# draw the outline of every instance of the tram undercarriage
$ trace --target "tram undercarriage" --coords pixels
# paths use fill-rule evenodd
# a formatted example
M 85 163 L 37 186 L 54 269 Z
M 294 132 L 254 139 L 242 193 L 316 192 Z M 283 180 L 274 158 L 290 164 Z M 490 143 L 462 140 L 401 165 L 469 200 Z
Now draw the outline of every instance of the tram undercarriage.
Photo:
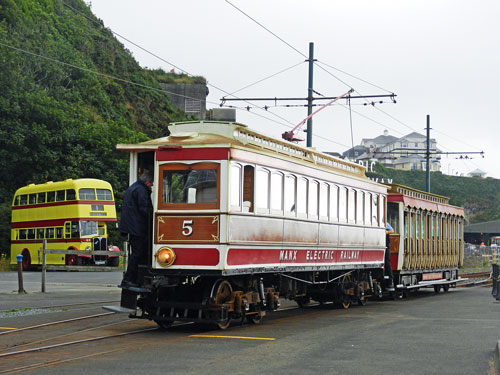
M 143 282 L 139 288 L 123 288 L 121 306 L 133 310 L 131 317 L 155 321 L 161 328 L 168 328 L 175 321 L 193 322 L 216 325 L 220 329 L 226 329 L 232 320 L 256 324 L 260 323 L 267 311 L 277 310 L 280 306 L 280 297 L 295 301 L 301 307 L 306 306 L 312 301 L 322 303 L 332 303 L 337 307 L 347 309 L 354 303 L 364 305 L 370 296 L 383 297 L 383 269 L 359 269 L 352 270 L 252 274 L 224 276 L 220 275 L 182 275 L 170 276 L 146 274 L 142 278 Z

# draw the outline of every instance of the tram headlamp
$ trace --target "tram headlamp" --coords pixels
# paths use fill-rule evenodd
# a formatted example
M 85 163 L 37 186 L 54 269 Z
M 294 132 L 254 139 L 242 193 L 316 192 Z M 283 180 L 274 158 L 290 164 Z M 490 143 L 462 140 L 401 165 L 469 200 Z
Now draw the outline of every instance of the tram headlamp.
M 155 257 L 158 263 L 163 267 L 167 267 L 171 266 L 174 262 L 176 257 L 174 251 L 170 248 L 166 247 L 162 247 L 155 253 Z

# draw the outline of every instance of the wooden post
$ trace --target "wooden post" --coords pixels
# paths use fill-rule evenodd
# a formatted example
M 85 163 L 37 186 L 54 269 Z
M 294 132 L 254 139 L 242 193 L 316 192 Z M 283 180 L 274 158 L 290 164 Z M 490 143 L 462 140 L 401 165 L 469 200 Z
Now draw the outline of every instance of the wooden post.
M 41 288 L 41 292 L 44 293 L 46 292 L 46 254 L 47 240 L 43 240 L 42 259 L 42 277 Z

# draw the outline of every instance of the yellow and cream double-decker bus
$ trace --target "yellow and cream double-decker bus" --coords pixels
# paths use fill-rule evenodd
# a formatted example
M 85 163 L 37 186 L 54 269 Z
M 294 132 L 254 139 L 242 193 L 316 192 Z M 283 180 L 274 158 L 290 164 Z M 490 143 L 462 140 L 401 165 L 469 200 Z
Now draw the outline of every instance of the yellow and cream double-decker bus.
M 42 257 L 43 241 L 47 240 L 47 249 L 82 250 L 81 255 L 67 254 L 48 254 L 46 258 L 47 264 L 63 264 L 70 265 L 99 264 L 118 265 L 118 257 L 111 253 L 109 256 L 91 256 L 87 251 L 94 250 L 108 250 L 107 222 L 116 222 L 116 212 L 113 192 L 111 186 L 108 182 L 96 179 L 68 179 L 60 182 L 49 181 L 43 184 L 31 184 L 17 190 L 12 203 L 11 264 L 16 263 L 16 256 L 22 254 L 23 269 L 29 269 L 34 265 L 42 265 Z

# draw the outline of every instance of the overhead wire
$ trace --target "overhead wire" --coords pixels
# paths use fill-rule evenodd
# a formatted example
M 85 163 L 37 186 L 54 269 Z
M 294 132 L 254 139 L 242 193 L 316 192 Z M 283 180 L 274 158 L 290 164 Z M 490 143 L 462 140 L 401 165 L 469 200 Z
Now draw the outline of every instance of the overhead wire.
M 175 64 L 161 57 L 118 33 L 108 27 L 107 29 L 114 35 L 119 37 L 143 51 L 164 62 L 172 66 L 176 69 L 189 76 L 194 76 L 182 68 L 181 68 Z M 61 0 L 62 4 L 70 9 L 86 18 L 88 20 L 100 27 L 104 27 L 103 25 L 90 17 L 64 2 L 65 1 Z M 254 107 L 267 112 L 271 114 L 292 125 L 294 124 L 287 119 L 273 112 L 267 111 L 267 109 L 258 106 L 250 102 L 246 101 L 246 102 Z M 231 94 L 225 90 L 218 87 L 208 82 L 207 81 L 207 85 L 228 95 Z M 215 104 L 219 106 L 219 103 Z

